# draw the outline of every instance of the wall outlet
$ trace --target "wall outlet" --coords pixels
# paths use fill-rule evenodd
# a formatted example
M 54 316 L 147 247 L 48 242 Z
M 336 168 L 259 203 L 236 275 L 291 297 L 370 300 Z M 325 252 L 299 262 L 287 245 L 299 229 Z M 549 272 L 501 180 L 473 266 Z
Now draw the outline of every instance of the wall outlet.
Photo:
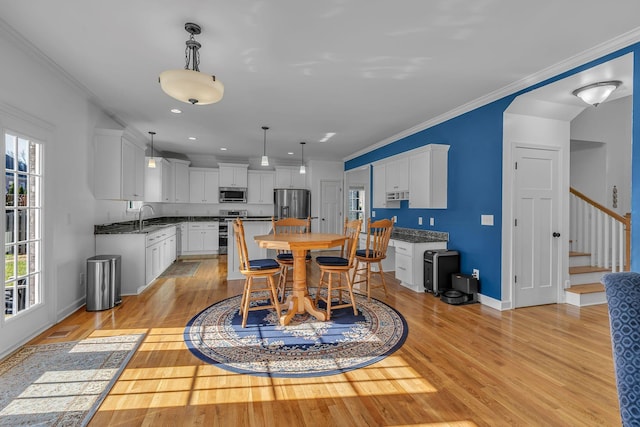
M 397 216 L 395 215 L 394 214 L 393 219 L 394 224 L 397 223 Z
M 422 217 L 418 217 L 418 225 L 422 225 L 423 223 Z
M 477 280 L 479 280 L 479 269 L 473 269 L 472 276 Z
M 376 211 L 374 210 L 373 209 L 371 217 L 372 216 L 374 219 L 376 216 Z
M 430 221 L 430 226 L 434 226 L 435 222 L 434 223 L 434 219 L 435 218 L 431 217 L 429 223 Z

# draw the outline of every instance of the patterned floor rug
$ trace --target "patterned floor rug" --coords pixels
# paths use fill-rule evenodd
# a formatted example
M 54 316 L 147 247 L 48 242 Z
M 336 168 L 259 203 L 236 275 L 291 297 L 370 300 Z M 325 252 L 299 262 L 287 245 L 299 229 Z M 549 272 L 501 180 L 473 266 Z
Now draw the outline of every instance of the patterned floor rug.
M 290 324 L 285 327 L 278 325 L 275 310 L 270 309 L 250 311 L 246 328 L 241 328 L 241 316 L 239 312 L 240 296 L 232 297 L 212 305 L 191 319 L 184 332 L 184 339 L 191 352 L 201 360 L 234 372 L 263 376 L 292 378 L 333 375 L 370 365 L 389 355 L 402 346 L 408 333 L 406 321 L 400 313 L 380 301 L 356 295 L 356 303 L 359 313 L 356 317 L 350 307 L 334 310 L 330 321 L 319 321 L 309 314 L 295 315 Z
M 200 265 L 200 261 L 178 261 L 174 263 L 161 274 L 161 277 L 190 277 L 194 276 L 196 272 Z
M 79 341 L 31 346 L 24 347 L 0 363 L 0 426 L 85 426 L 89 421 L 121 373 L 140 343 L 144 335 L 137 334 L 108 337 L 91 338 Z

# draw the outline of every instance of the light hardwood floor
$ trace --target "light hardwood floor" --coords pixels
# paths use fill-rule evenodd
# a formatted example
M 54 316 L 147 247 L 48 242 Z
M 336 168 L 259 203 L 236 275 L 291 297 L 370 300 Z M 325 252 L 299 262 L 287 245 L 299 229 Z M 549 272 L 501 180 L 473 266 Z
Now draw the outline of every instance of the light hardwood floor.
M 386 276 L 391 295 L 386 299 L 380 289 L 372 295 L 399 310 L 406 318 L 409 328 L 408 338 L 402 348 L 376 364 L 340 375 L 297 379 L 266 378 L 232 373 L 204 363 L 187 351 L 182 336 L 186 323 L 198 312 L 217 301 L 241 293 L 242 281 L 226 281 L 225 258 L 203 260 L 195 278 L 160 279 L 140 296 L 124 298 L 121 305 L 112 310 L 90 313 L 82 309 L 30 342 L 36 344 L 80 339 L 93 335 L 146 332 L 146 338 L 92 420 L 91 426 L 185 425 L 234 426 L 561 426 L 620 425 L 612 360 L 607 310 L 605 305 L 581 308 L 565 305 L 549 305 L 500 312 L 478 304 L 455 306 L 444 304 L 430 294 L 418 294 L 401 287 L 391 274 Z M 310 262 L 310 281 L 317 281 L 318 269 Z

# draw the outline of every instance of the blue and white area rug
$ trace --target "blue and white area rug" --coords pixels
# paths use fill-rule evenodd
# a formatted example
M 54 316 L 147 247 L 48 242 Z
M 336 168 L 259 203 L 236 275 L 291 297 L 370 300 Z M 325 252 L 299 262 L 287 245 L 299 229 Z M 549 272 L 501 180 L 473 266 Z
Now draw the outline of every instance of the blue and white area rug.
M 275 311 L 271 309 L 249 311 L 246 328 L 242 328 L 239 310 L 241 296 L 232 297 L 214 304 L 192 318 L 185 329 L 184 338 L 188 347 L 193 354 L 204 361 L 233 372 L 262 376 L 291 378 L 333 375 L 370 365 L 382 359 L 400 348 L 406 339 L 408 328 L 405 320 L 399 312 L 380 301 L 355 295 L 359 315 L 355 316 L 351 307 L 333 310 L 330 321 L 320 321 L 308 314 L 296 315 L 287 326 L 279 326 Z

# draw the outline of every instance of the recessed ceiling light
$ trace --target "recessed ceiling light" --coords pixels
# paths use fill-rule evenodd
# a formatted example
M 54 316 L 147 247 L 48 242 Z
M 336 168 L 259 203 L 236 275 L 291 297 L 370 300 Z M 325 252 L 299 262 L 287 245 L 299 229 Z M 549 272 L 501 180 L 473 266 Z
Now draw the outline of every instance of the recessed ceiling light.
M 221 147 L 220 149 L 221 151 L 225 151 L 228 149 L 225 147 Z
M 292 155 L 295 153 L 292 152 L 288 152 L 288 155 Z
M 191 136 L 189 137 L 188 138 L 188 139 L 193 141 L 197 140 L 197 138 L 192 136 Z
M 337 133 L 334 132 L 329 132 L 325 134 L 325 137 L 318 141 L 321 142 L 325 142 L 327 141 Z
M 171 109 L 170 111 L 175 114 L 179 114 L 183 112 L 179 109 L 175 108 Z

